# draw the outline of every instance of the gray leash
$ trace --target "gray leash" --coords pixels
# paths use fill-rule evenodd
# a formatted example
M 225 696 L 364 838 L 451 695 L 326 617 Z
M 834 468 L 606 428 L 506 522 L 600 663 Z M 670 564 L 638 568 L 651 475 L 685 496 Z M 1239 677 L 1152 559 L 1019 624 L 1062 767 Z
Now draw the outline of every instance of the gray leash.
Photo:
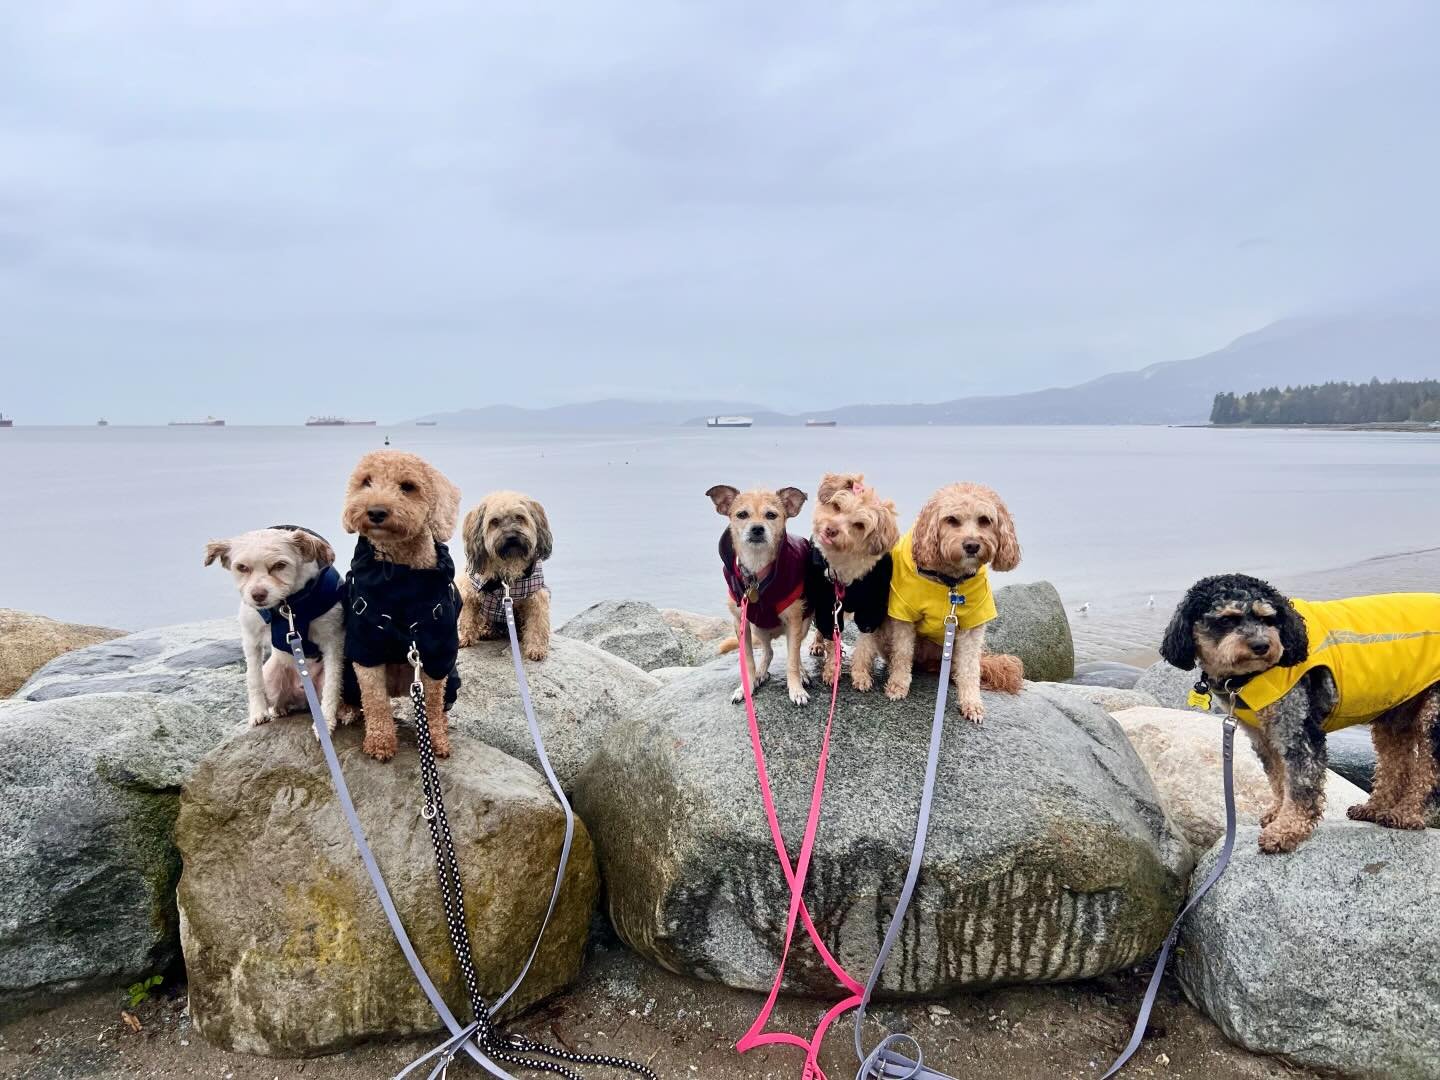
M 545 774 L 566 815 L 566 829 L 553 889 L 543 923 L 520 974 L 494 1004 L 488 1007 L 478 995 L 466 936 L 463 947 L 456 945 L 476 1019 L 463 1027 L 448 1007 L 410 942 L 356 813 L 303 651 L 303 641 L 292 625 L 286 639 L 300 673 L 311 715 L 346 820 L 395 938 L 422 989 L 452 1036 L 399 1072 L 393 1080 L 399 1080 L 427 1062 L 434 1061 L 428 1080 L 442 1080 L 456 1055 L 464 1051 L 497 1080 L 519 1080 L 496 1063 L 497 1059 L 521 1068 L 550 1071 L 572 1080 L 580 1080 L 577 1074 L 556 1063 L 525 1058 L 521 1054 L 538 1053 L 576 1063 L 629 1069 L 650 1080 L 657 1078 L 646 1066 L 607 1056 L 579 1055 L 543 1045 L 518 1034 L 498 1039 L 491 1023 L 492 1015 L 512 997 L 529 973 L 559 898 L 573 838 L 574 815 L 549 762 L 535 715 L 519 652 L 511 601 L 507 595 L 505 605 L 522 700 L 534 744 Z M 446 896 L 446 864 L 452 867 L 459 927 L 464 931 L 463 898 L 459 894 L 459 872 L 452 845 L 448 845 L 448 859 L 442 859 L 437 827 L 449 838 L 424 708 L 423 688 L 417 675 L 412 690 L 422 764 L 427 797 L 425 815 L 436 845 L 442 897 Z M 454 946 L 457 917 L 447 900 L 446 915 Z M 287 619 L 292 618 L 287 606 L 280 609 Z
M 364 833 L 348 789 L 309 669 L 309 663 L 304 654 L 302 637 L 294 631 L 293 625 L 286 638 L 302 681 L 313 724 L 336 789 L 337 797 L 365 867 L 395 938 L 426 997 L 454 1038 L 445 1044 L 449 1054 L 446 1065 L 460 1048 L 498 1080 L 518 1080 L 502 1068 L 469 1039 L 469 1029 L 462 1028 L 420 960 L 406 932 Z M 291 617 L 287 606 L 281 608 L 281 614 Z
M 855 1080 L 955 1080 L 947 1075 L 924 1066 L 921 1046 L 914 1037 L 903 1033 L 888 1033 L 868 1055 L 864 1052 L 862 1037 L 866 1008 L 882 976 L 886 962 L 903 929 L 903 923 L 917 884 L 923 858 L 937 777 L 939 756 L 958 619 L 957 612 L 961 599 L 951 592 L 951 611 L 946 619 L 939 682 L 919 811 L 909 867 L 895 910 L 868 980 L 855 1016 L 854 1035 L 856 1054 L 861 1063 Z M 898 1052 L 895 1047 L 903 1042 L 915 1052 L 912 1058 Z
M 1223 767 L 1226 826 L 1223 844 L 1215 866 L 1175 919 L 1157 958 L 1155 968 L 1143 999 L 1135 1027 L 1128 1043 L 1121 1055 L 1101 1079 L 1106 1080 L 1118 1073 L 1138 1050 L 1142 1042 L 1155 1003 L 1170 954 L 1178 938 L 1184 918 L 1199 902 L 1223 874 L 1230 860 L 1236 836 L 1236 810 L 1233 779 L 1233 746 L 1236 723 L 1233 700 L 1230 713 L 1225 719 L 1223 742 Z

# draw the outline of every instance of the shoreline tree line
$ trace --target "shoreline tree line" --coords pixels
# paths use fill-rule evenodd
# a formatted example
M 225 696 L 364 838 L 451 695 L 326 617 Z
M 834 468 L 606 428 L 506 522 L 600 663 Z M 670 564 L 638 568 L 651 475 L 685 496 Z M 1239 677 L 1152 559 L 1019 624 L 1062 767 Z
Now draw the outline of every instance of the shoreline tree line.
M 1223 425 L 1265 424 L 1344 424 L 1426 422 L 1440 421 L 1440 380 L 1382 382 L 1377 378 L 1367 383 L 1329 382 L 1319 385 L 1269 388 L 1239 395 L 1228 392 L 1217 394 L 1212 408 L 1211 423 Z

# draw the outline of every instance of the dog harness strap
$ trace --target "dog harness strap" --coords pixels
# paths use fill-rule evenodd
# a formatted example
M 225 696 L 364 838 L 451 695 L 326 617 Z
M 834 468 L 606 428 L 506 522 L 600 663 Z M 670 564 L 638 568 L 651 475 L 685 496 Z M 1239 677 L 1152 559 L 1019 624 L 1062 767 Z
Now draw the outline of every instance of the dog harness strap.
M 961 598 L 951 592 L 951 615 L 946 619 L 938 686 L 915 834 L 909 865 L 897 904 L 864 990 L 854 1021 L 855 1050 L 860 1064 L 855 1080 L 912 1080 L 952 1080 L 947 1075 L 924 1067 L 922 1049 L 912 1036 L 890 1033 L 867 1055 L 863 1048 L 863 1030 L 866 1008 L 882 976 L 887 961 L 904 927 L 904 921 L 917 884 L 925 849 L 936 783 L 956 631 L 958 623 L 955 613 Z M 895 1048 L 901 1042 L 908 1043 L 914 1050 L 914 1059 L 899 1053 Z
M 1223 874 L 1230 861 L 1236 837 L 1236 810 L 1233 775 L 1233 751 L 1236 720 L 1232 712 L 1224 721 L 1223 750 L 1223 774 L 1226 821 L 1224 840 L 1215 864 L 1208 876 L 1191 896 L 1175 920 L 1157 957 L 1154 971 L 1142 1001 L 1134 1030 L 1124 1051 L 1104 1075 L 1103 1080 L 1116 1075 L 1137 1051 L 1142 1043 L 1151 1013 L 1155 1004 L 1170 954 L 1177 940 L 1185 917 L 1201 900 Z
M 286 598 L 276 607 L 257 611 L 260 617 L 270 628 L 272 649 L 288 650 L 288 632 L 292 628 L 287 618 L 282 615 L 281 608 L 288 607 L 294 630 L 300 634 L 306 654 L 313 659 L 321 657 L 321 651 L 308 634 L 312 623 L 344 600 L 347 583 L 333 566 L 327 566 L 305 587 Z
M 352 799 L 328 729 L 299 634 L 291 634 L 287 642 L 301 678 L 313 724 L 336 790 L 337 799 L 390 928 L 423 992 L 452 1036 L 449 1045 L 447 1064 L 461 1048 L 497 1080 L 517 1080 L 468 1037 L 473 1028 L 463 1028 L 449 1008 L 417 954 L 404 927 L 367 840 Z
M 791 895 L 779 965 L 766 1002 L 745 1035 L 736 1044 L 742 1054 L 760 1045 L 779 1044 L 794 1045 L 807 1051 L 801 1080 L 827 1080 L 818 1063 L 819 1048 L 829 1027 L 841 1014 L 860 1003 L 860 985 L 839 963 L 822 940 L 802 897 L 817 834 L 829 749 L 840 684 L 841 645 L 838 630 L 835 634 L 831 704 L 823 735 L 802 844 L 796 862 L 792 865 L 778 818 L 763 751 L 754 702 L 749 665 L 749 600 L 742 597 L 740 604 L 740 669 L 752 747 L 767 823 Z M 825 1013 L 809 1041 L 789 1033 L 763 1033 L 779 995 L 797 921 L 803 919 L 808 935 L 828 968 L 851 994 Z M 844 590 L 836 588 L 836 606 L 840 603 Z
M 504 595 L 508 584 L 508 595 L 515 600 L 530 598 L 547 588 L 543 573 L 543 560 L 536 559 L 522 577 L 508 583 L 501 578 L 485 579 L 473 572 L 469 573 L 469 581 L 475 589 L 483 621 L 492 628 L 497 629 L 506 625 L 506 617 Z

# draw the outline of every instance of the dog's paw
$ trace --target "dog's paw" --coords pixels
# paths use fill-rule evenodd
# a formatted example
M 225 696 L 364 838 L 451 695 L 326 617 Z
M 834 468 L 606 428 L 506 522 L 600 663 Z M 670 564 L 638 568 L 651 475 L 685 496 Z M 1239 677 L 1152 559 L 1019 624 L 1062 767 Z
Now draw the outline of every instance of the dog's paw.
M 957 702 L 958 710 L 962 716 L 976 725 L 982 725 L 985 717 L 985 708 L 980 698 L 960 698 Z
M 1373 823 L 1377 821 L 1380 813 L 1374 806 L 1372 801 L 1351 806 L 1346 811 L 1346 815 L 1350 820 Z M 1262 825 L 1269 823 L 1262 818 Z
M 822 668 L 821 673 L 823 683 L 826 688 L 833 687 L 835 679 L 835 673 L 833 665 L 829 664 L 825 664 Z
M 910 679 L 900 679 L 892 677 L 887 682 L 885 688 L 886 697 L 891 700 L 903 700 L 907 698 L 910 690 Z
M 523 651 L 525 658 L 533 662 L 540 662 L 545 660 L 548 655 L 548 644 L 533 645 L 526 646 Z
M 791 701 L 797 706 L 804 706 L 809 704 L 810 698 L 808 693 L 803 685 L 791 685 L 789 688 L 789 696 Z
M 463 649 L 473 647 L 478 642 L 479 638 L 472 632 L 468 630 L 461 630 L 458 635 L 458 647 Z
M 1269 854 L 1292 853 L 1298 848 L 1308 834 L 1290 826 L 1280 827 L 1273 823 L 1261 829 L 1258 843 L 1259 849 L 1264 853 Z
M 852 669 L 851 676 L 852 687 L 859 692 L 868 692 L 873 689 L 874 683 L 873 675 L 870 671 L 861 669 Z
M 1424 830 L 1427 826 L 1426 816 L 1419 812 L 1404 812 L 1396 810 L 1378 812 L 1374 818 L 1374 823 L 1384 828 L 1403 830 Z
M 745 701 L 745 690 L 743 685 L 734 691 L 730 699 L 733 704 L 739 704 Z
M 393 740 L 384 740 L 367 735 L 362 744 L 362 750 L 365 754 L 382 763 L 387 762 L 395 756 L 396 746 Z
M 451 753 L 451 744 L 447 733 L 433 732 L 432 730 L 431 735 L 432 747 L 437 758 L 444 759 L 448 758 Z
M 814 637 L 811 641 L 808 652 L 813 656 L 824 656 L 826 649 L 824 640 L 818 637 Z
M 348 725 L 362 718 L 362 714 L 360 708 L 356 706 L 348 704 L 342 704 L 339 709 L 337 715 L 338 723 Z
M 257 727 L 269 723 L 274 717 L 274 712 L 273 708 L 266 708 L 265 710 L 251 713 L 248 719 L 250 727 Z

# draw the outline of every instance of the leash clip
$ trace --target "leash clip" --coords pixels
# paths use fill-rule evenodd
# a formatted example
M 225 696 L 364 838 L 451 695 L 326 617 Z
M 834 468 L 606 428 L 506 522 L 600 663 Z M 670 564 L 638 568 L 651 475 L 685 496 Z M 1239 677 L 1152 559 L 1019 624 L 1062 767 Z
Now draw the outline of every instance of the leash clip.
M 944 621 L 945 625 L 949 626 L 958 627 L 958 609 L 964 602 L 964 597 L 952 591 L 949 595 L 950 605 L 950 610 Z
M 509 583 L 501 578 L 502 594 L 502 605 L 508 609 L 513 607 L 514 601 L 512 597 Z
M 295 621 L 293 612 L 287 600 L 281 603 L 278 608 L 279 613 L 287 620 L 289 627 L 289 632 L 287 635 L 287 641 L 290 637 L 295 636 Z
M 407 661 L 413 666 L 413 678 L 412 687 L 418 687 L 423 686 L 422 679 L 422 666 L 421 659 L 417 644 L 413 640 L 407 654 Z

